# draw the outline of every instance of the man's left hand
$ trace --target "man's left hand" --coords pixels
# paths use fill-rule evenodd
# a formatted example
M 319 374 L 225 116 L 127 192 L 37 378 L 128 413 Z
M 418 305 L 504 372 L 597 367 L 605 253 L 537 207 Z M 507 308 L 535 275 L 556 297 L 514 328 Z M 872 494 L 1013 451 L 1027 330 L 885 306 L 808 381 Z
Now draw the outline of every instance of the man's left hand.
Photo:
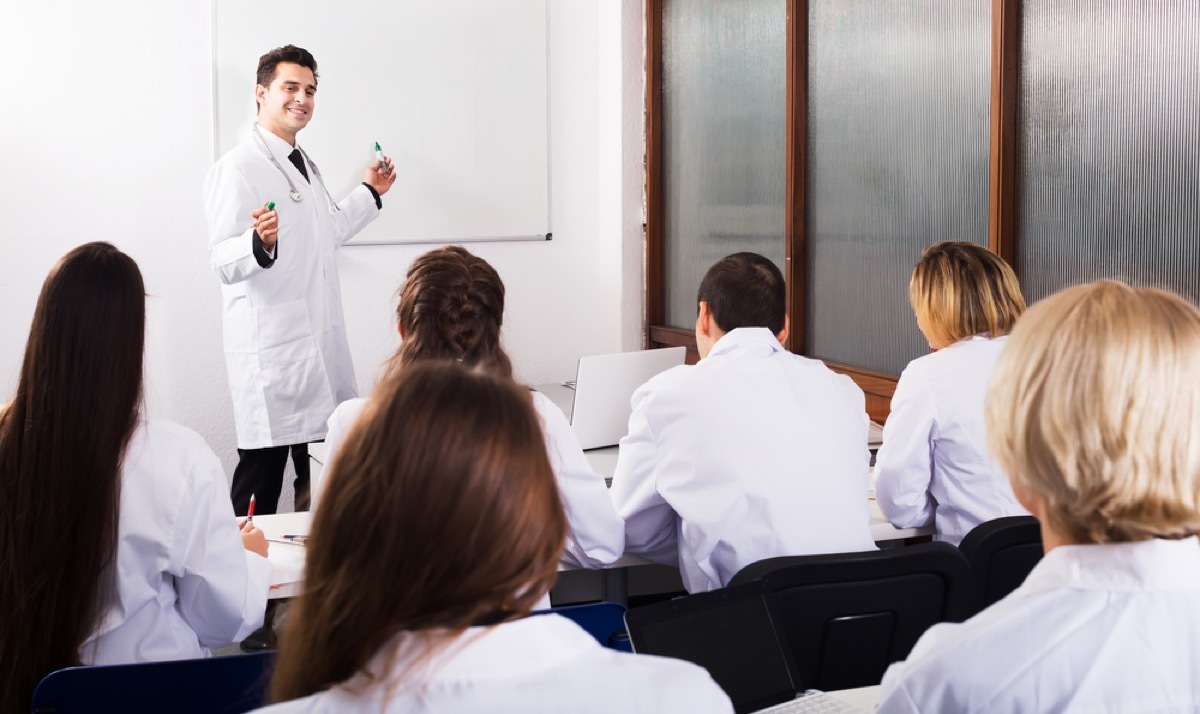
M 364 174 L 363 182 L 369 185 L 381 196 L 387 193 L 396 180 L 396 172 L 390 157 L 385 157 L 385 165 L 381 167 L 378 161 L 373 161 Z

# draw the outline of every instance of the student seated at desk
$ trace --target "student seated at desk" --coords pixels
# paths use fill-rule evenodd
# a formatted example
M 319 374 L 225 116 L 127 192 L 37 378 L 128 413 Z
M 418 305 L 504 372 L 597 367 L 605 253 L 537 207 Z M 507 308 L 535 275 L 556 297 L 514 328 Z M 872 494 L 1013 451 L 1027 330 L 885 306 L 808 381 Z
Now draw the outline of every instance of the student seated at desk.
M 329 488 L 315 513 L 307 550 L 305 587 L 284 629 L 271 688 L 271 713 L 306 712 L 731 712 L 730 701 L 702 668 L 683 661 L 607 650 L 574 622 L 554 614 L 526 617 L 554 582 L 568 526 L 529 391 L 508 379 L 451 361 L 425 361 L 394 372 L 379 385 L 332 462 Z
M 964 242 L 943 242 L 928 247 L 913 271 L 908 292 L 919 327 L 934 352 L 910 362 L 898 381 L 876 460 L 876 501 L 882 513 L 899 529 L 935 524 L 938 538 L 958 545 L 971 528 L 998 517 L 1029 514 L 1016 500 L 1007 478 L 986 453 L 983 423 L 984 398 L 990 373 L 1025 305 L 1016 276 L 1006 261 L 981 246 Z
M 413 261 L 400 292 L 396 316 L 402 344 L 384 369 L 391 374 L 421 359 L 452 359 L 511 378 L 512 362 L 501 346 L 500 335 L 504 309 L 505 288 L 495 269 L 485 260 L 460 247 L 454 246 L 429 251 Z M 604 479 L 592 470 L 563 412 L 546 396 L 533 391 L 533 402 L 543 426 L 546 448 L 558 480 L 570 526 L 564 562 L 587 568 L 598 568 L 616 561 L 623 553 L 624 542 L 623 528 L 610 503 Z M 347 432 L 363 408 L 366 400 L 359 398 L 342 403 L 328 420 L 325 457 L 332 463 Z M 312 484 L 312 507 L 315 511 L 325 488 L 324 479 Z
M 109 664 L 202 657 L 209 647 L 235 642 L 262 624 L 270 575 L 265 534 L 246 524 L 240 538 L 221 462 L 197 434 L 174 423 L 145 417 L 141 408 L 146 291 L 136 262 L 107 243 L 88 243 L 69 252 L 52 269 L 38 298 L 15 397 L 0 409 L 0 712 L 28 711 L 33 690 L 40 678 L 59 668 L 80 664 Z
M 847 376 L 835 374 L 819 361 L 792 354 L 781 345 L 787 331 L 785 283 L 777 266 L 755 253 L 738 253 L 724 258 L 709 269 L 699 287 L 696 337 L 700 363 L 676 367 L 652 378 L 634 393 L 628 434 L 622 438 L 610 495 L 626 526 L 626 550 L 666 564 L 678 564 L 685 587 L 692 593 L 723 587 L 743 566 L 773 556 L 874 550 L 868 505 L 868 423 L 863 392 Z
M 1106 281 L 1071 288 L 1036 303 L 1016 326 L 991 378 L 985 417 L 989 444 L 1012 481 L 1017 496 L 1040 521 L 1046 554 L 1016 591 L 963 624 L 937 624 L 922 636 L 907 659 L 887 670 L 880 692 L 880 712 L 1200 712 L 1200 439 L 1200 311 L 1174 294 Z

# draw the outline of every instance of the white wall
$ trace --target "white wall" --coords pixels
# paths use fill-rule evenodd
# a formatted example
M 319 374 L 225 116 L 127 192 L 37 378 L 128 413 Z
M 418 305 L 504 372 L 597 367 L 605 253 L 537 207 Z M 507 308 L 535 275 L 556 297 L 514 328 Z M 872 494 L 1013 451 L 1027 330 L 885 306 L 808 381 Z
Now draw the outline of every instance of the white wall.
M 0 110 L 0 335 L 0 401 L 12 395 L 38 290 L 47 270 L 67 249 L 90 240 L 110 240 L 139 261 L 148 288 L 147 405 L 151 414 L 172 418 L 202 433 L 231 470 L 236 460 L 233 420 L 220 344 L 220 302 L 217 281 L 208 268 L 201 184 L 213 158 L 211 12 L 208 2 L 87 2 L 26 2 L 6 8 L 0 30 L 0 65 L 8 70 Z M 641 162 L 641 0 L 549 0 L 553 242 L 471 245 L 471 249 L 495 264 L 508 288 L 505 341 L 521 379 L 533 383 L 570 377 L 578 356 L 640 347 L 642 326 Z M 393 293 L 410 261 L 429 246 L 369 246 L 341 250 L 340 264 L 349 333 L 361 390 L 370 390 L 378 365 L 394 348 Z M 403 210 L 403 196 L 388 195 L 384 210 Z M 322 131 L 319 110 L 307 132 Z

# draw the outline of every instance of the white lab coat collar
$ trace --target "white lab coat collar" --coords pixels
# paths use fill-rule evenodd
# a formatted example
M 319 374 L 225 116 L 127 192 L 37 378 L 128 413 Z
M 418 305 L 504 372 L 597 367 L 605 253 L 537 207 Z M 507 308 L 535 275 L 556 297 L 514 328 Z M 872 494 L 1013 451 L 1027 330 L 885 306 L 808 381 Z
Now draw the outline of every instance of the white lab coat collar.
M 266 128 L 256 124 L 250 131 L 254 133 L 257 129 L 257 133 L 262 137 L 265 142 L 277 156 L 282 155 L 285 159 L 294 149 L 299 148 L 298 143 L 294 146 L 283 139 Z
M 720 337 L 714 344 L 706 359 L 736 352 L 745 353 L 768 354 L 784 351 L 783 347 L 769 329 L 764 327 L 755 327 L 751 328 L 736 328 Z
M 427 675 L 413 684 L 431 690 L 490 680 L 502 682 L 535 677 L 538 673 L 560 667 L 566 662 L 585 656 L 600 647 L 594 638 L 573 622 L 558 615 L 550 614 L 529 617 L 488 627 L 470 627 L 451 645 L 437 655 L 434 662 L 426 669 Z M 393 648 L 387 645 L 369 664 L 367 670 L 373 673 L 372 682 L 387 681 L 389 674 L 380 670 L 386 665 Z M 392 667 L 402 671 L 405 664 L 417 652 L 402 652 Z M 345 686 L 353 690 L 368 681 L 360 674 Z
M 1020 592 L 1035 592 L 1069 587 L 1088 590 L 1200 590 L 1200 538 L 1191 537 L 1179 540 L 1156 539 L 1142 542 L 1058 546 L 1045 555 L 1020 588 Z

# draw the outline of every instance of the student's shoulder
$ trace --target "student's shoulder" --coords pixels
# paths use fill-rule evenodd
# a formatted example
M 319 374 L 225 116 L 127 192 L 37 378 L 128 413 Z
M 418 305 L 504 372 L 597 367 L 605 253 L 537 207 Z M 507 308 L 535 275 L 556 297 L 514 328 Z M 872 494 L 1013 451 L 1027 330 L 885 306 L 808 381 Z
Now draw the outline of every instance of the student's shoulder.
M 181 453 L 190 453 L 213 454 L 212 450 L 204 439 L 196 431 L 171 420 L 159 418 L 145 418 L 139 428 L 144 431 L 146 442 L 156 449 L 169 449 Z
M 609 667 L 615 671 L 609 681 L 620 682 L 628 689 L 632 700 L 637 702 L 641 711 L 654 712 L 733 712 L 728 698 L 705 669 L 690 662 L 678 659 L 641 654 L 635 655 L 605 650 Z

